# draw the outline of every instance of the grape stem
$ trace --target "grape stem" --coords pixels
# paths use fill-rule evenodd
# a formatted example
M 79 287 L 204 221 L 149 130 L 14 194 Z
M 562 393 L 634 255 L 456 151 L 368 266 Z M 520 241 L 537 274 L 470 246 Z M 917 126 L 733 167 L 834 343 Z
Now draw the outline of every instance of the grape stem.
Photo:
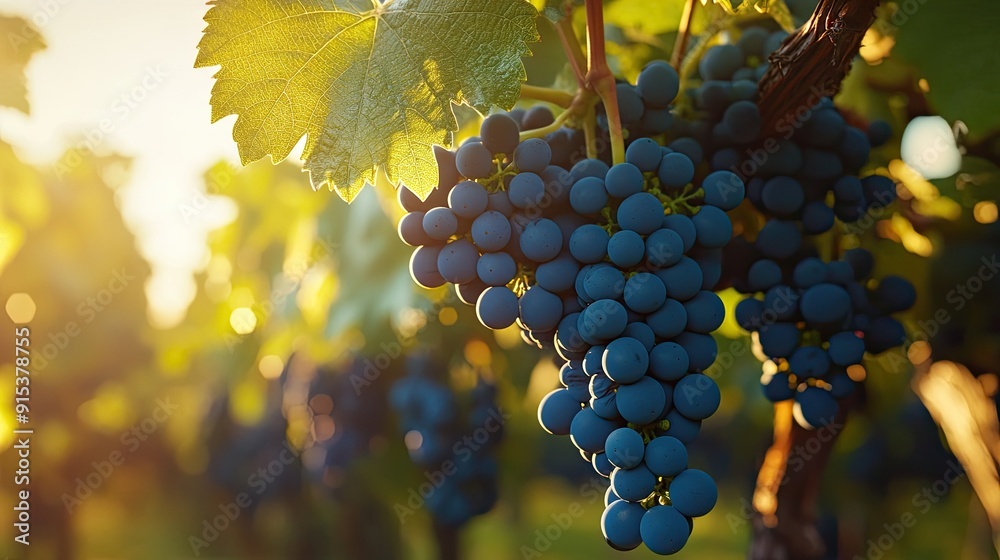
M 584 127 L 586 151 L 587 157 L 595 160 L 598 156 L 596 137 L 597 128 L 596 111 L 592 105 L 584 115 Z
M 543 138 L 548 135 L 557 131 L 577 112 L 576 105 L 576 99 L 574 99 L 574 104 L 564 112 L 560 113 L 550 125 L 540 128 L 523 131 L 520 134 L 520 141 L 524 141 L 533 138 Z
M 602 0 L 586 0 L 585 4 L 587 19 L 588 45 L 588 71 L 586 77 L 587 86 L 594 90 L 602 100 L 608 119 L 609 132 L 612 149 L 612 164 L 625 163 L 624 140 L 619 111 L 615 79 L 609 68 L 606 58 Z
M 573 94 L 557 89 L 521 84 L 520 97 L 524 99 L 531 99 L 551 103 L 567 110 L 572 104 L 575 97 Z
M 563 49 L 566 54 L 580 89 L 584 89 L 586 84 L 585 77 L 586 59 L 583 50 L 573 29 L 570 15 L 571 7 L 567 6 L 567 12 L 564 18 L 559 21 L 554 27 L 560 39 Z
M 690 29 L 697 0 L 688 0 L 685 5 L 680 24 L 679 31 L 671 57 L 671 64 L 679 74 L 685 53 L 690 36 Z

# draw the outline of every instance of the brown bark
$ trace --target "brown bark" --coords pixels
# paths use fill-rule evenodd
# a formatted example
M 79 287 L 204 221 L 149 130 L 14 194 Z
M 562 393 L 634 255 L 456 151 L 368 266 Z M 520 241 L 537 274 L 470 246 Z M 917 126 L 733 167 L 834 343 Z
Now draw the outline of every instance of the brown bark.
M 760 82 L 760 97 L 758 103 L 764 120 L 772 134 L 787 124 L 792 124 L 800 113 L 805 113 L 823 97 L 831 97 L 837 93 L 860 47 L 866 31 L 874 20 L 874 12 L 879 0 L 820 0 L 810 20 L 800 29 L 785 40 L 777 51 L 771 55 L 769 69 Z

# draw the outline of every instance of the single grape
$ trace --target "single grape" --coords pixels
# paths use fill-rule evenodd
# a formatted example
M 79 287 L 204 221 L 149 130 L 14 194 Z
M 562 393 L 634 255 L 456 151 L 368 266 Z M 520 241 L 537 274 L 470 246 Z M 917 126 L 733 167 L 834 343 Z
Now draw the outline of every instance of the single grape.
M 686 469 L 673 478 L 669 485 L 669 489 L 672 505 L 682 514 L 689 517 L 698 517 L 708 514 L 714 507 L 718 498 L 718 489 L 713 479 L 705 472 L 695 469 Z
M 519 314 L 518 298 L 510 289 L 504 286 L 490 287 L 481 294 L 476 304 L 477 315 L 483 325 L 494 330 L 504 329 L 514 323 Z
M 520 143 L 514 152 L 514 164 L 519 171 L 540 174 L 544 172 L 551 162 L 552 153 L 548 143 L 542 139 L 536 138 L 532 138 Z
M 482 143 L 476 142 L 470 142 L 460 147 L 456 153 L 455 160 L 456 167 L 461 175 L 469 179 L 480 179 L 489 177 L 495 170 L 492 153 Z

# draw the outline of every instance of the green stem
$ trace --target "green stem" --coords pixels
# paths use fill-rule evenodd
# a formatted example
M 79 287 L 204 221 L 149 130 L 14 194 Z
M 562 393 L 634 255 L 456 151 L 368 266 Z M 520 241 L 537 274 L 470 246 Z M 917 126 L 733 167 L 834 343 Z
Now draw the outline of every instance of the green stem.
M 588 85 L 595 90 L 603 102 L 608 119 L 610 140 L 612 145 L 612 164 L 624 163 L 625 159 L 624 140 L 618 105 L 615 79 L 608 66 L 605 49 L 603 14 L 603 0 L 586 0 L 586 5 L 588 40 L 588 72 L 586 78 Z
M 538 100 L 554 104 L 565 109 L 570 107 L 574 99 L 574 95 L 564 91 L 551 88 L 521 84 L 520 95 L 521 98 Z
M 591 159 L 596 159 L 598 155 L 596 139 L 597 131 L 597 124 L 595 107 L 590 107 L 584 115 L 584 128 L 586 148 L 587 157 Z
M 524 131 L 520 133 L 520 140 L 522 141 L 533 138 L 541 138 L 559 130 L 569 118 L 575 114 L 573 107 L 571 107 L 557 116 L 553 123 L 545 127 Z
M 679 31 L 671 57 L 671 63 L 675 70 L 680 71 L 690 34 L 691 23 L 697 0 L 688 0 L 685 5 L 680 24 Z
M 586 59 L 583 51 L 572 25 L 571 19 L 568 12 L 567 15 L 555 25 L 555 29 L 560 39 L 563 49 L 566 54 L 577 81 L 579 89 L 584 89 L 585 85 L 585 79 Z

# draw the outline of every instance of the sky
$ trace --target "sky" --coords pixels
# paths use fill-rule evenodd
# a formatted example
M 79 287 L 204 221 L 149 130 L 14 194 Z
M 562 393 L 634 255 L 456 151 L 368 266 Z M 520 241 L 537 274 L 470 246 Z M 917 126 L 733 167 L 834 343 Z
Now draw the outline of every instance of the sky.
M 205 0 L 0 0 L 0 13 L 30 18 L 42 32 L 48 48 L 34 56 L 27 70 L 31 114 L 27 117 L 13 110 L 0 109 L 0 137 L 15 147 L 22 158 L 39 166 L 55 165 L 67 148 L 87 138 L 96 154 L 116 152 L 134 158 L 132 180 L 120 193 L 125 220 L 138 237 L 140 249 L 153 266 L 154 274 L 147 287 L 152 322 L 163 327 L 179 321 L 195 290 L 191 272 L 206 261 L 204 241 L 207 232 L 232 218 L 236 210 L 224 200 L 204 197 L 203 171 L 220 160 L 240 162 L 231 134 L 234 116 L 211 124 L 209 102 L 214 68 L 193 68 L 207 8 Z M 302 188 L 309 188 L 305 174 Z

